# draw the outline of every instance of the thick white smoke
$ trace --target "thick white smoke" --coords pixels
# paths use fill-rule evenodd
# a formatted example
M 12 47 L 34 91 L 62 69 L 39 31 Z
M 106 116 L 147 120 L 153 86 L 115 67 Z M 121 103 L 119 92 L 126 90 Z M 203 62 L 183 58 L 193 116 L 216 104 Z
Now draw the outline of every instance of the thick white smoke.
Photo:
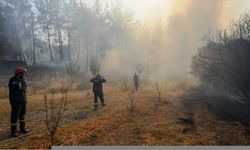
M 168 18 L 156 21 L 146 25 L 139 25 L 139 28 L 136 28 L 135 37 L 130 46 L 125 47 L 123 50 L 114 50 L 109 52 L 103 65 L 103 71 L 106 73 L 120 73 L 122 72 L 128 75 L 132 75 L 136 71 L 135 64 L 143 64 L 144 68 L 144 74 L 147 74 L 149 78 L 158 79 L 171 79 L 185 76 L 189 71 L 190 65 L 190 61 L 193 55 L 202 42 L 202 38 L 211 31 L 218 30 L 220 16 L 222 12 L 222 8 L 224 0 L 178 0 L 175 5 L 176 8 Z

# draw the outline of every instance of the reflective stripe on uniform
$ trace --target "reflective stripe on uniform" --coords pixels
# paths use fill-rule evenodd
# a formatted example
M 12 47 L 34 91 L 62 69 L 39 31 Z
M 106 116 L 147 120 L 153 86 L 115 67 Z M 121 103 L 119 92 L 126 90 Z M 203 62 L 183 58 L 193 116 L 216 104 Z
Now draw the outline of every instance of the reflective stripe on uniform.
M 15 124 L 11 124 L 11 126 L 17 126 L 16 122 Z
M 19 122 L 25 122 L 25 120 L 19 120 Z

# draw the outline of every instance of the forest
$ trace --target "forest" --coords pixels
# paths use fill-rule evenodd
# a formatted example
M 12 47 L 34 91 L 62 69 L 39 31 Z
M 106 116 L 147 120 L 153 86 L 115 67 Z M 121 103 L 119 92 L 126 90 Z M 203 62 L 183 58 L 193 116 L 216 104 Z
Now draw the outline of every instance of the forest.
M 67 62 L 71 63 L 74 61 L 79 64 L 79 58 L 84 59 L 84 63 L 88 66 L 91 55 L 92 56 L 104 57 L 105 51 L 120 46 L 119 39 L 123 36 L 128 36 L 129 39 L 130 30 L 129 26 L 132 20 L 130 14 L 125 14 L 118 2 L 108 6 L 108 5 L 104 7 L 100 1 L 96 1 L 93 7 L 89 7 L 81 1 L 71 0 L 73 1 L 35 0 L 7 0 L 5 1 L 1 1 L 1 34 L 3 35 L 1 41 L 1 53 L 1 57 L 11 57 L 17 60 L 27 61 L 28 64 L 35 65 L 46 62 L 49 64 L 59 64 L 62 62 Z M 82 58 L 83 53 L 86 58 Z
M 154 1 L 127 0 L 0 0 L 0 145 L 0 149 L 49 149 L 55 146 L 217 146 L 243 146 L 250 146 L 250 122 L 249 118 L 250 98 L 250 23 L 249 2 L 245 0 L 238 2 L 231 0 L 160 0 Z M 26 102 L 13 102 L 20 99 Z M 24 111 L 23 115 L 19 114 Z

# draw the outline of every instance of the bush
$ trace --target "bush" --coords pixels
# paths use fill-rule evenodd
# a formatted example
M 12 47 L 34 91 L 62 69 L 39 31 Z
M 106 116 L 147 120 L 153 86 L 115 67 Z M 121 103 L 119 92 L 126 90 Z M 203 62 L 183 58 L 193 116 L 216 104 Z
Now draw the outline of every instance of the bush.
M 98 58 L 92 57 L 90 60 L 90 70 L 93 76 L 97 75 L 100 71 L 101 67 L 101 64 L 98 60 Z
M 136 71 L 140 74 L 144 71 L 144 67 L 141 63 L 137 63 L 135 66 Z
M 69 62 L 71 63 L 66 64 L 66 71 L 69 76 L 74 77 L 72 76 L 77 76 L 79 74 L 80 70 L 80 65 L 77 63 Z
M 199 78 L 203 86 L 211 89 L 215 92 L 222 93 L 236 97 L 243 102 L 249 105 L 250 103 L 250 77 L 249 79 L 250 71 L 250 18 L 249 14 L 245 14 L 236 22 L 232 24 L 222 32 L 218 33 L 215 37 L 209 36 L 206 40 L 205 45 L 201 48 L 199 50 L 198 54 L 193 57 L 192 64 L 192 72 L 195 76 Z
M 48 98 L 46 93 L 44 96 L 45 106 L 46 117 L 45 122 L 47 130 L 48 131 L 50 135 L 50 139 L 51 145 L 52 147 L 55 143 L 55 136 L 62 120 L 64 116 L 66 106 L 67 102 L 67 89 L 63 88 L 61 89 L 62 95 L 61 99 L 59 103 L 60 104 L 56 104 L 56 102 L 54 96 L 55 92 L 54 91 L 50 92 L 52 93 L 51 99 Z
M 88 80 L 85 80 L 81 82 L 77 85 L 76 90 L 81 90 L 79 91 L 84 90 L 89 90 L 90 88 L 90 84 Z

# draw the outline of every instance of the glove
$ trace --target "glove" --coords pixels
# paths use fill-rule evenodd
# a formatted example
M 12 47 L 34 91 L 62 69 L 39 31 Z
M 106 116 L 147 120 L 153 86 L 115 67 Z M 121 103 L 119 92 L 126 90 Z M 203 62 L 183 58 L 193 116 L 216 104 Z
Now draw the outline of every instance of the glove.
M 20 82 L 19 81 L 18 86 L 21 91 L 23 87 L 22 88 L 22 83 Z
M 20 90 L 26 90 L 26 85 L 25 81 L 22 81 L 18 83 L 18 86 Z
M 25 90 L 27 89 L 27 85 L 26 85 L 25 81 L 20 82 L 22 83 L 22 89 Z

